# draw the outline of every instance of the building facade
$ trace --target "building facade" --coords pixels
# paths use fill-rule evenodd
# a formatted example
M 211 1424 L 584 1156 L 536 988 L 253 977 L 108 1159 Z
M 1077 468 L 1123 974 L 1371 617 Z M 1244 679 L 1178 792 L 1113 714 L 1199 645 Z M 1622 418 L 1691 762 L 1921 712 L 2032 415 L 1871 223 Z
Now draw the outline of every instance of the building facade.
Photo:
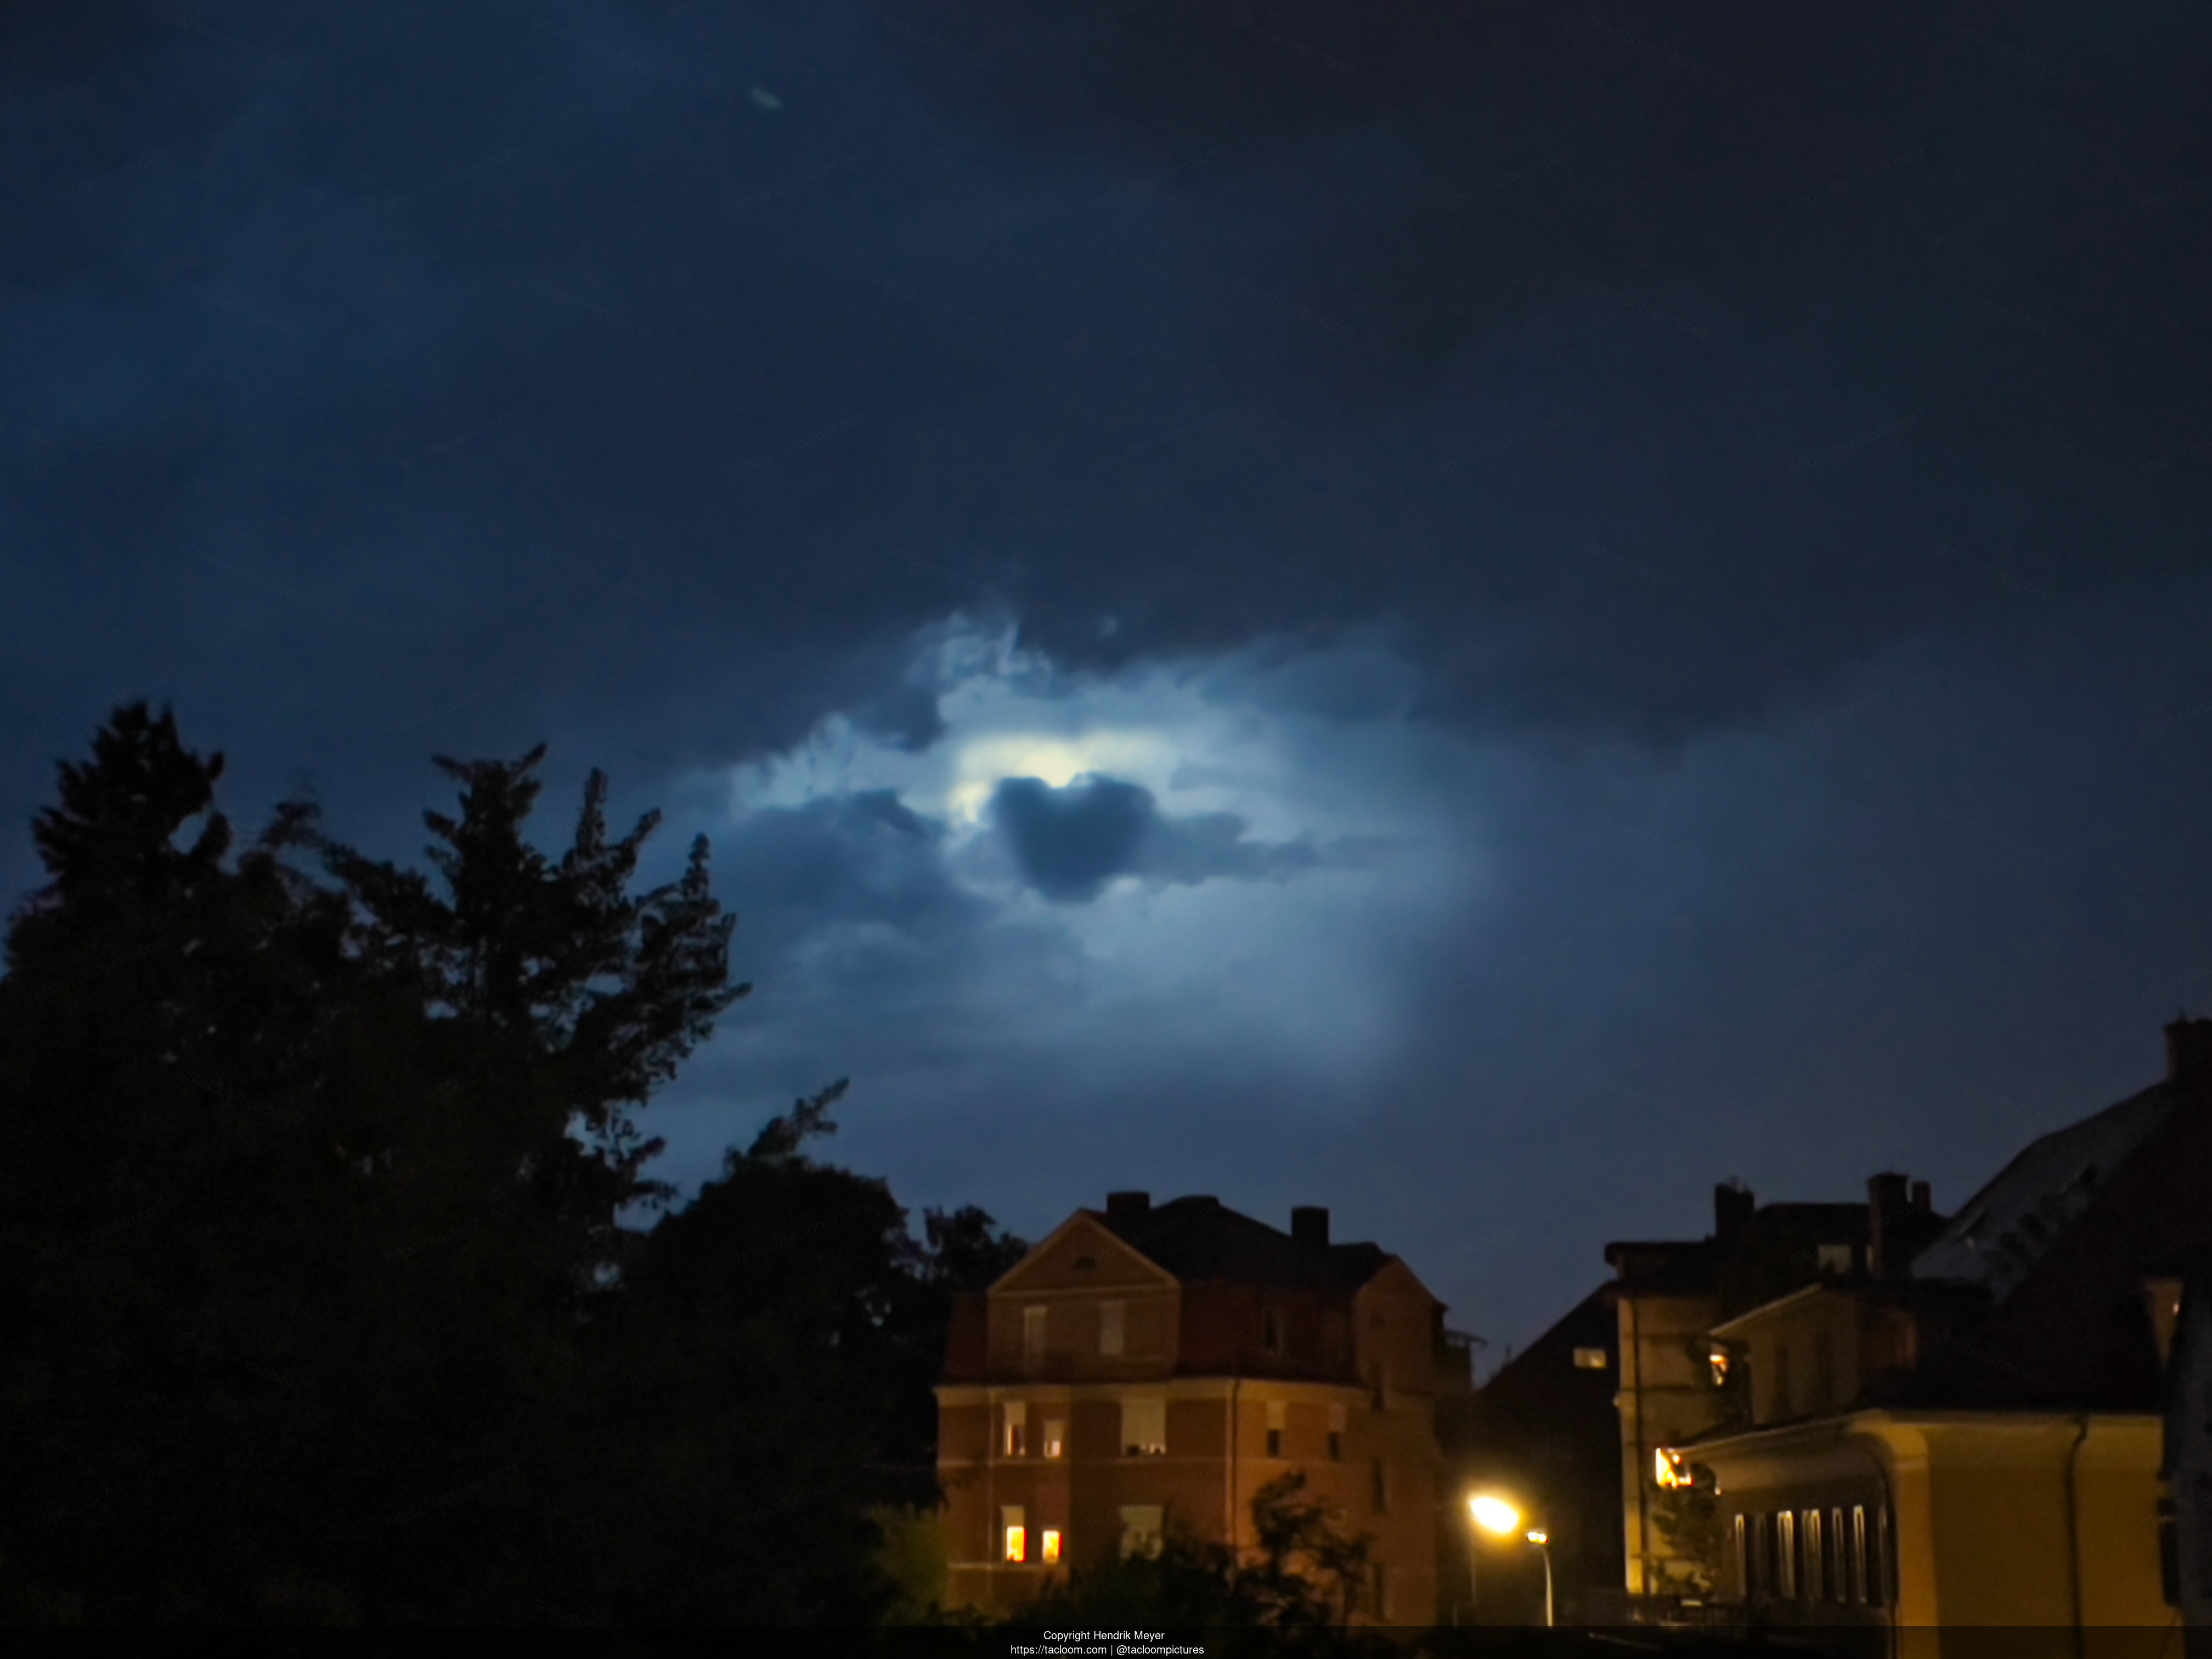
M 1865 1262 L 1716 1322 L 1708 1334 L 1713 1363 L 1735 1376 L 1735 1409 L 1715 1427 L 1661 1447 L 1656 1471 L 1708 1496 L 1719 1521 L 1719 1593 L 1752 1625 L 1862 1626 L 1894 1651 L 1987 1651 L 1975 1630 L 2054 1632 L 2073 1659 L 2143 1652 L 2144 1634 L 2177 1625 L 2176 1498 L 2166 1484 L 2186 1461 L 2186 1382 L 2170 1372 L 2185 1316 L 2179 1261 L 2197 1260 L 2212 1237 L 2212 1021 L 2181 1021 L 2168 1028 L 2168 1076 L 2162 1083 L 2033 1143 L 1923 1244 L 1893 1224 L 1911 1207 L 1893 1176 L 1869 1183 L 1869 1252 Z
M 997 1611 L 1019 1607 L 1057 1573 L 1098 1555 L 1148 1549 L 1172 1527 L 1249 1550 L 1253 1494 L 1292 1469 L 1338 1513 L 1345 1530 L 1373 1539 L 1373 1570 L 1354 1622 L 1425 1626 L 1436 1617 L 1439 1459 L 1435 1429 L 1438 1398 L 1467 1388 L 1466 1355 L 1443 1340 L 1443 1307 L 1404 1263 L 1372 1243 L 1331 1243 L 1326 1209 L 1295 1209 L 1287 1234 L 1199 1196 L 1154 1206 L 1144 1193 L 1115 1193 L 1103 1211 L 1079 1210 L 988 1291 L 958 1310 L 939 1399 L 940 1479 L 952 1602 Z

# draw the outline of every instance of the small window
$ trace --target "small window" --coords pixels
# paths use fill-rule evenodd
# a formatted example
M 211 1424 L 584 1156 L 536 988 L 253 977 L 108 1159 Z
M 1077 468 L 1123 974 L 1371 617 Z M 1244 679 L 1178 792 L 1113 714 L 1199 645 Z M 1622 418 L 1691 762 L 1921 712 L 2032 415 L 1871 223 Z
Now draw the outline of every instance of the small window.
M 1802 1599 L 1815 1601 L 1824 1599 L 1823 1569 L 1825 1559 L 1821 1511 L 1808 1509 L 1801 1515 L 1802 1574 Z
M 1266 1455 L 1270 1458 L 1279 1458 L 1282 1456 L 1283 1431 L 1275 1427 L 1266 1430 Z
M 1042 1531 L 1040 1558 L 1042 1563 L 1048 1565 L 1056 1564 L 1060 1560 L 1062 1546 L 1062 1533 L 1058 1529 L 1048 1528 Z
M 1131 1456 L 1163 1455 L 1166 1451 L 1166 1402 L 1163 1399 L 1124 1401 L 1121 1405 L 1123 1454 Z
M 1003 1559 L 1009 1564 L 1023 1564 L 1026 1559 L 1026 1534 L 1024 1509 L 1018 1505 L 1002 1506 Z
M 1333 1462 L 1342 1462 L 1341 1431 L 1330 1429 L 1326 1436 L 1326 1450 L 1328 1458 Z
M 1731 1545 L 1735 1581 L 1740 1595 L 1747 1599 L 1753 1592 L 1747 1516 L 1739 1511 L 1733 1516 Z
M 1573 1350 L 1572 1363 L 1576 1369 L 1595 1370 L 1606 1370 L 1608 1366 L 1608 1356 L 1606 1348 L 1600 1347 L 1577 1347 Z
M 1843 1508 L 1838 1506 L 1830 1510 L 1826 1537 L 1829 1558 L 1828 1591 L 1830 1600 L 1839 1603 L 1851 1600 L 1848 1541 Z
M 1794 1511 L 1778 1511 L 1775 1516 L 1776 1532 L 1774 1559 L 1775 1592 L 1780 1599 L 1796 1600 L 1798 1582 L 1796 1522 Z
M 1102 1356 L 1118 1356 L 1124 1353 L 1126 1338 L 1125 1327 L 1126 1304 L 1120 1301 L 1109 1301 L 1099 1304 L 1099 1352 Z
M 1852 1267 L 1854 1250 L 1850 1243 L 1825 1243 L 1818 1246 L 1818 1271 L 1822 1275 L 1848 1275 Z
M 1377 1513 L 1387 1512 L 1389 1495 L 1387 1467 L 1382 1459 L 1372 1459 L 1370 1462 L 1370 1498 L 1372 1510 Z
M 1049 1460 L 1066 1456 L 1066 1423 L 1060 1419 L 1047 1419 L 1044 1425 L 1042 1455 Z
M 1866 1511 L 1863 1505 L 1854 1505 L 1851 1510 L 1850 1556 L 1850 1598 L 1855 1602 L 1863 1604 L 1869 1601 Z
M 1026 1403 L 1019 1401 L 1010 1401 L 1004 1406 L 1004 1431 L 1003 1441 L 1004 1455 L 1011 1459 L 1026 1455 Z
M 1281 1401 L 1270 1401 L 1266 1403 L 1266 1456 L 1277 1459 L 1282 1455 L 1284 1432 L 1286 1425 L 1287 1402 Z
M 1269 1309 L 1263 1314 L 1263 1346 L 1266 1352 L 1271 1355 L 1279 1355 L 1283 1350 L 1283 1324 L 1281 1314 L 1276 1310 Z
M 1041 1368 L 1045 1356 L 1048 1331 L 1048 1309 L 1043 1306 L 1030 1306 L 1023 1309 L 1023 1354 L 1025 1370 L 1033 1373 Z
M 1164 1521 L 1164 1508 L 1155 1505 L 1123 1506 L 1120 1510 L 1122 1530 L 1121 1552 L 1124 1556 L 1156 1554 L 1160 1546 Z

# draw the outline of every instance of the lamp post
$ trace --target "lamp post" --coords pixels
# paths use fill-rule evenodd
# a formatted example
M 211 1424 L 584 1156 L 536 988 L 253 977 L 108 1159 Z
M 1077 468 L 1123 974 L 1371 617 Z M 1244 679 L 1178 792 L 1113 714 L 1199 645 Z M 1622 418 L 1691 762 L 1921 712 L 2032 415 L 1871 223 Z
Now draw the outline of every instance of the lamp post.
M 1553 1567 L 1547 1532 L 1540 1528 L 1524 1528 L 1525 1516 L 1516 1504 L 1493 1492 L 1477 1493 L 1468 1501 L 1470 1516 L 1476 1527 L 1503 1539 L 1518 1534 L 1537 1548 L 1542 1559 L 1545 1578 L 1545 1627 L 1554 1626 L 1554 1596 Z M 1470 1571 L 1472 1577 L 1474 1554 L 1470 1539 Z
M 1547 1534 L 1543 1529 L 1530 1529 L 1526 1534 L 1527 1540 L 1537 1548 L 1543 1560 L 1545 1588 L 1545 1626 L 1548 1629 L 1554 1627 L 1554 1598 L 1553 1564 L 1548 1547 Z

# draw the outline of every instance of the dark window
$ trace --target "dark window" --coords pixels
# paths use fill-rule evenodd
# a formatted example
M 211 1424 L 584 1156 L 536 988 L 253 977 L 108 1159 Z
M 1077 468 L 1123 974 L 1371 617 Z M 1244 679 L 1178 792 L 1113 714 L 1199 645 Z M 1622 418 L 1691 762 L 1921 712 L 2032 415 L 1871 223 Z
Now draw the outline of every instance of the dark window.
M 1329 1461 L 1341 1461 L 1341 1437 L 1340 1431 L 1332 1429 L 1327 1434 L 1327 1454 Z
M 1277 1458 L 1282 1456 L 1282 1445 L 1283 1430 L 1270 1428 L 1266 1431 L 1266 1455 L 1271 1458 Z
M 1263 1345 L 1266 1352 L 1272 1355 L 1279 1354 L 1283 1348 L 1283 1324 L 1280 1312 L 1272 1309 L 1266 1311 L 1263 1316 Z
M 1379 1459 L 1373 1459 L 1370 1465 L 1371 1508 L 1377 1513 L 1388 1511 L 1387 1470 L 1384 1462 Z

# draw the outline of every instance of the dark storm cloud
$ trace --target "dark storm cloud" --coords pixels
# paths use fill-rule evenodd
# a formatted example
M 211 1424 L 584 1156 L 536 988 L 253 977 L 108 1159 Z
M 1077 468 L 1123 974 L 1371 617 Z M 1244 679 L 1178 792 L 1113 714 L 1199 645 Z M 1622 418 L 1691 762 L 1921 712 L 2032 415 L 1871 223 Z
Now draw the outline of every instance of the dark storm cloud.
M 1316 459 L 1285 433 L 1244 446 L 1206 429 L 1150 460 L 1139 498 L 1174 501 L 1186 535 L 1106 528 L 1064 578 L 1025 588 L 1033 629 L 1066 657 L 1100 661 L 1350 613 L 1395 617 L 1442 682 L 1434 711 L 1675 738 L 1814 691 L 1892 637 L 2128 581 L 2157 581 L 2184 561 L 2204 478 L 2158 471 L 2158 460 L 2211 426 L 2212 328 L 2181 271 L 2212 259 L 2207 221 L 2171 210 L 2212 162 L 2197 109 L 2212 58 L 2212 14 L 2180 5 L 1782 8 L 1732 3 L 1667 10 L 1381 0 L 1132 0 L 1093 5 L 927 0 L 883 9 L 908 76 L 945 105 L 1010 136 L 1155 173 L 1153 192 L 1191 202 L 1178 252 L 1224 372 L 1291 409 L 1424 411 L 1403 441 Z M 1102 240 L 1146 247 L 1146 213 L 1118 198 L 1094 210 Z M 1468 618 L 1511 629 L 1520 648 L 1501 664 Z M 1090 622 L 1111 604 L 1126 626 L 1102 640 Z M 1279 465 L 1248 494 L 1262 446 Z
M 2212 261 L 2212 223 L 2190 205 L 2212 158 L 2191 100 L 2212 65 L 2201 7 L 1786 9 L 1723 3 L 1666 15 L 1532 5 L 924 1 L 874 8 L 821 7 L 76 7 L 22 21 L 0 117 L 19 328 L 0 404 L 0 513 L 48 610 L 17 606 L 15 704 L 100 683 L 40 722 L 55 745 L 189 617 L 220 614 L 225 649 L 297 656 L 270 720 L 349 719 L 363 745 L 465 705 L 488 720 L 540 702 L 666 766 L 789 743 L 832 706 L 920 744 L 938 729 L 890 656 L 910 633 L 960 606 L 1004 605 L 1064 661 L 1097 665 L 1382 624 L 1426 672 L 1431 714 L 1674 739 L 1814 695 L 1888 639 L 2165 575 L 2194 557 L 2212 356 L 2193 272 Z M 83 568 L 108 585 L 103 628 L 50 661 L 60 595 Z
M 981 921 L 988 908 L 959 887 L 944 868 L 942 830 L 905 807 L 889 790 L 819 797 L 795 808 L 771 808 L 751 813 L 715 837 L 718 887 L 740 912 L 744 954 L 751 960 L 772 964 L 804 937 L 872 923 L 921 939 L 939 939 Z
M 1215 878 L 1280 880 L 1324 864 L 1358 863 L 1366 849 L 1339 845 L 1324 853 L 1306 841 L 1269 846 L 1248 840 L 1246 820 L 1231 812 L 1174 817 L 1162 813 L 1149 789 L 1109 777 L 1093 776 L 1056 789 L 1034 776 L 1002 779 L 990 798 L 991 817 L 1028 884 L 1049 900 L 1088 903 L 1117 877 L 1129 874 L 1162 884 L 1196 885 Z

